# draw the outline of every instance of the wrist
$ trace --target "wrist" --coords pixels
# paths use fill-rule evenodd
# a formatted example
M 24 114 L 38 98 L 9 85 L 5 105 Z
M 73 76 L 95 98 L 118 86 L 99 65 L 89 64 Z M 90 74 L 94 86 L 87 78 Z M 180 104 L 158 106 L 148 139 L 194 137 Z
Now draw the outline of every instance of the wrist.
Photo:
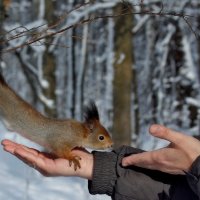
M 78 168 L 75 172 L 74 170 L 73 176 L 74 176 L 90 180 L 92 180 L 93 172 L 93 165 L 94 161 L 93 154 L 84 152 L 80 152 L 79 150 L 79 155 L 81 158 L 80 162 L 81 168 Z
M 88 154 L 86 157 L 86 159 L 85 157 L 82 163 L 81 161 L 81 169 L 79 171 L 79 177 L 84 178 L 90 180 L 92 180 L 93 174 L 93 169 L 94 159 L 92 154 Z

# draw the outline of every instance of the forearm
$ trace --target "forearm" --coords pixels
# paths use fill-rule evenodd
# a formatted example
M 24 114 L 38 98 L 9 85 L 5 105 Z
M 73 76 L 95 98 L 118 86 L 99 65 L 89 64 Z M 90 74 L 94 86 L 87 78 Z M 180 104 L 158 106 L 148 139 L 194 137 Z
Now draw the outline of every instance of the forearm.
M 72 153 L 76 155 L 80 156 L 81 160 L 79 161 L 80 163 L 81 168 L 79 168 L 76 170 L 74 170 L 74 167 L 70 166 L 69 161 L 65 159 L 62 160 L 62 166 L 60 167 L 55 167 L 56 171 L 57 172 L 54 172 L 50 173 L 50 176 L 55 176 L 78 177 L 89 180 L 92 180 L 93 175 L 93 171 L 94 159 L 93 154 L 86 151 L 85 150 L 75 149 L 76 150 L 72 150 Z M 64 162 L 65 160 L 66 162 L 65 164 Z
M 118 158 L 117 154 L 113 152 L 99 152 L 95 151 L 93 152 L 94 160 L 94 164 L 93 171 L 92 180 L 90 180 L 88 184 L 89 192 L 92 194 L 106 194 L 110 196 L 112 195 L 115 184 L 117 179 L 117 175 L 116 166 Z
M 70 166 L 69 161 L 65 159 L 60 158 L 56 158 L 52 154 L 44 153 L 46 152 L 41 152 L 35 149 L 26 147 L 26 146 L 18 144 L 9 140 L 3 140 L 2 143 L 4 150 L 10 153 L 18 158 L 23 162 L 29 166 L 32 167 L 41 173 L 42 175 L 47 176 L 64 176 L 69 177 L 67 176 L 79 177 L 84 178 L 90 180 L 92 179 L 93 167 L 93 155 L 82 149 L 77 149 L 73 150 L 73 153 L 81 158 L 80 163 L 82 168 L 75 170 L 74 171 L 74 167 Z
M 167 196 L 169 199 L 196 199 L 192 197 L 195 196 L 188 186 L 185 176 L 171 175 L 156 171 L 135 167 L 123 168 L 121 165 L 121 161 L 124 156 L 129 154 L 138 153 L 142 151 L 140 150 L 128 147 L 123 147 L 116 151 L 110 152 L 94 152 L 94 162 L 93 179 L 89 183 L 89 190 L 91 194 L 106 194 L 111 196 L 115 199 L 138 199 L 151 200 L 158 199 L 159 195 L 160 199 L 166 199 Z M 184 197 L 179 198 L 182 193 Z M 188 198 L 188 195 L 192 198 Z
M 93 174 L 94 157 L 93 154 L 89 153 L 85 154 L 85 152 L 83 152 L 84 156 L 80 161 L 81 168 L 75 171 L 74 170 L 72 167 L 70 168 L 72 171 L 72 176 L 75 176 L 89 180 L 92 180 Z M 82 151 L 81 153 L 78 149 L 78 153 L 80 156 L 81 158 L 81 155 Z M 72 151 L 76 154 L 77 149 Z

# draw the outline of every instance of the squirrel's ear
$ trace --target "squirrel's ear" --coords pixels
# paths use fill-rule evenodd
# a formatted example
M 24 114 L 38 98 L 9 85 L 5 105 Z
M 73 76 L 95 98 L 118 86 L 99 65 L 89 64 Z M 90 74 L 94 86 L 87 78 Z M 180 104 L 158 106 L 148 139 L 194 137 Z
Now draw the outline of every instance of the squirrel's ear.
M 86 107 L 84 109 L 84 121 L 87 127 L 90 131 L 90 133 L 93 133 L 96 126 L 97 121 L 99 121 L 99 115 L 98 110 L 94 102 L 92 101 L 90 101 L 90 104 Z
M 99 122 L 99 115 L 98 110 L 94 102 L 92 101 L 91 100 L 89 106 L 85 107 L 84 112 L 84 118 L 86 123 L 94 123 L 97 119 Z

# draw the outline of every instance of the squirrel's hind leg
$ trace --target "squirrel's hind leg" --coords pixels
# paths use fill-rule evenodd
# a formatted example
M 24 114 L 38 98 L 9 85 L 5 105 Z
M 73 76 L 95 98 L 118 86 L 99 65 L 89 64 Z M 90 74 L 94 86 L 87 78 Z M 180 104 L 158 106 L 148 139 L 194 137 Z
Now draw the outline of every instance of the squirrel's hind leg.
M 64 151 L 61 147 L 59 150 L 60 151 L 54 152 L 56 153 L 58 157 L 67 159 L 68 161 L 69 159 L 69 166 L 71 167 L 73 163 L 74 166 L 74 170 L 76 171 L 79 167 L 79 169 L 81 168 L 81 164 L 80 163 L 81 157 L 75 154 L 70 150 L 72 149 L 65 148 Z
M 78 156 L 73 154 L 74 153 L 70 153 L 67 158 L 69 161 L 69 165 L 71 168 L 73 162 L 74 168 L 75 172 L 76 171 L 78 167 L 80 170 L 81 166 L 80 163 L 81 157 Z

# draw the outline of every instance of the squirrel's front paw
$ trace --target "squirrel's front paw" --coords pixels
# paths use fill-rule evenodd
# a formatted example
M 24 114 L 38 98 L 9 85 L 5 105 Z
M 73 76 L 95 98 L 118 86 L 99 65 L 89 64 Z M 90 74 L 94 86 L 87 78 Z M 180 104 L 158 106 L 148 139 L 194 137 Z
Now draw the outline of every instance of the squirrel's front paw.
M 78 167 L 80 170 L 81 166 L 80 163 L 81 157 L 74 155 L 75 156 L 71 156 L 69 159 L 68 157 L 69 163 L 70 168 L 72 165 L 73 162 L 74 168 L 75 172 L 76 171 Z

